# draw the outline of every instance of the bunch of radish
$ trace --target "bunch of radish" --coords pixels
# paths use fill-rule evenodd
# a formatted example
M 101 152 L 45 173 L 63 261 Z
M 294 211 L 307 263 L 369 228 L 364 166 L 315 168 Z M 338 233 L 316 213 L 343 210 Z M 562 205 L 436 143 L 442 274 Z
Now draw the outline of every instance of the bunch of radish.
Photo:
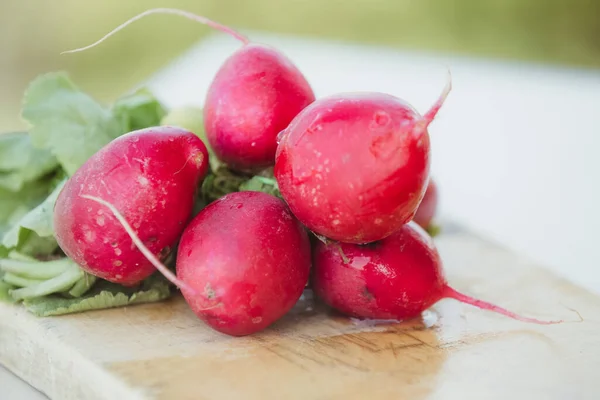
M 300 70 L 276 48 L 255 44 L 228 27 L 181 10 L 153 9 L 132 18 L 86 50 L 137 19 L 156 13 L 175 14 L 210 25 L 239 39 L 243 45 L 221 66 L 206 95 L 204 110 L 206 144 L 193 132 L 173 126 L 151 128 L 132 132 L 116 139 L 88 160 L 67 182 L 56 202 L 54 221 L 60 248 L 87 272 L 119 284 L 134 285 L 157 269 L 180 288 L 191 309 L 212 328 L 233 336 L 247 335 L 264 329 L 285 315 L 299 299 L 309 280 L 319 299 L 341 312 L 352 317 L 402 320 L 416 317 L 443 298 L 452 298 L 517 319 L 538 323 L 555 323 L 526 318 L 455 291 L 445 281 L 440 257 L 426 229 L 432 224 L 437 202 L 437 190 L 430 177 L 430 143 L 428 130 L 451 89 L 450 81 L 430 110 L 421 115 L 403 100 L 385 93 L 343 93 L 318 99 Z M 235 191 L 213 201 L 194 216 L 194 199 L 203 179 L 210 173 L 209 154 L 213 154 L 232 171 L 254 174 L 271 166 L 281 197 L 257 191 Z M 161 264 L 165 257 L 176 250 L 176 273 Z

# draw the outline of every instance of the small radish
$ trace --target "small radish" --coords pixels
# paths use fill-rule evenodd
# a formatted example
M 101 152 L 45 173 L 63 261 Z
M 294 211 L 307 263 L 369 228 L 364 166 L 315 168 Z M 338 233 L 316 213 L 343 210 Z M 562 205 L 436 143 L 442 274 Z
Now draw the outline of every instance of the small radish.
M 154 267 L 136 247 L 118 219 L 90 196 L 110 202 L 134 227 L 142 241 L 154 255 L 167 255 L 175 245 L 191 216 L 195 194 L 199 183 L 208 171 L 208 152 L 201 139 L 189 131 L 169 126 L 139 130 L 129 133 L 114 140 L 95 154 L 68 180 L 57 199 L 54 211 L 54 223 L 57 241 L 61 249 L 87 272 L 106 280 L 124 285 L 134 285 L 152 274 Z
M 291 120 L 303 109 L 316 99 L 311 87 L 303 75 L 293 63 L 279 51 L 269 46 L 251 43 L 248 38 L 230 28 L 203 17 L 181 10 L 166 8 L 148 10 L 130 19 L 93 44 L 67 53 L 85 50 L 95 46 L 126 26 L 150 14 L 175 14 L 207 25 L 232 36 L 242 42 L 243 46 L 227 59 L 217 73 L 208 91 L 204 107 L 204 114 L 206 133 L 210 145 L 220 159 L 234 169 L 245 170 L 254 170 L 269 166 L 274 164 L 278 133 L 287 127 Z
M 312 231 L 327 238 L 348 243 L 368 243 L 387 237 L 413 218 L 415 212 L 425 193 L 430 167 L 430 143 L 427 129 L 441 107 L 451 89 L 450 78 L 443 93 L 431 109 L 423 116 L 402 100 L 384 93 L 345 93 L 319 99 L 303 110 L 281 134 L 274 172 L 281 194 L 299 220 Z
M 438 203 L 438 189 L 433 179 L 430 179 L 424 196 L 414 216 L 413 221 L 427 231 L 433 230 L 433 221 L 436 214 Z
M 457 291 L 449 286 L 443 274 L 441 259 L 433 242 L 423 229 L 412 221 L 385 239 L 365 245 L 347 244 L 331 244 L 317 243 L 313 258 L 314 273 L 312 277 L 313 287 L 317 295 L 332 307 L 348 315 L 361 318 L 406 320 L 416 317 L 442 299 L 449 298 L 487 310 L 493 311 L 521 321 L 542 324 L 558 323 L 563 321 L 542 321 L 521 316 L 492 304 L 468 296 Z
M 311 262 L 309 237 L 305 229 L 292 214 L 285 203 L 274 196 L 260 192 L 233 192 L 212 203 L 200 212 L 185 230 L 179 245 L 176 265 L 178 278 L 196 291 L 191 296 L 187 290 L 182 291 L 188 303 L 196 315 L 217 331 L 236 336 L 248 335 L 266 328 L 289 311 L 299 299 L 308 280 Z
M 311 88 L 299 70 L 277 50 L 258 44 L 246 44 L 226 61 L 218 72 L 209 89 L 206 99 L 204 111 L 207 136 L 218 157 L 232 168 L 249 170 L 274 165 L 278 133 L 287 127 L 292 119 L 315 99 Z

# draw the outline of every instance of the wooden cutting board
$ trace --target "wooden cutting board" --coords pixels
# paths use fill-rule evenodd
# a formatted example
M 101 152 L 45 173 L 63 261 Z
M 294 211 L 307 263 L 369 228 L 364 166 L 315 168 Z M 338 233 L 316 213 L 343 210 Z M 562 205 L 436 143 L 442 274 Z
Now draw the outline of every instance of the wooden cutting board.
M 244 338 L 228 337 L 210 330 L 191 313 L 179 296 L 165 303 L 39 319 L 14 306 L 0 305 L 0 362 L 53 399 L 170 399 L 247 399 L 256 400 L 285 399 L 291 400 L 324 399 L 562 399 L 600 399 L 600 298 L 511 253 L 460 230 L 449 230 L 436 240 L 445 263 L 449 281 L 458 289 L 528 315 L 546 319 L 565 319 L 562 325 L 542 326 L 522 323 L 449 300 L 442 301 L 421 319 L 402 323 L 377 324 L 353 321 L 314 303 L 308 294 L 286 318 L 265 332 Z M 582 314 L 582 323 L 573 309 Z

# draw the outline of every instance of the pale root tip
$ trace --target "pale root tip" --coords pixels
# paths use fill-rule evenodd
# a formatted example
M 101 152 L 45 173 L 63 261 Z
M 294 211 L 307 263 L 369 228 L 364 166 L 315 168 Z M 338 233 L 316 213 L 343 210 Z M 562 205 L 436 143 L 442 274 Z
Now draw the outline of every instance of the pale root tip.
M 108 208 L 122 226 L 133 242 L 138 249 L 151 264 L 167 279 L 182 290 L 188 292 L 193 295 L 196 295 L 196 291 L 184 282 L 179 279 L 146 247 L 122 214 L 118 211 L 114 205 L 107 201 L 97 197 L 89 195 L 80 195 L 82 198 L 96 202 Z
M 246 36 L 227 26 L 211 20 L 207 18 L 184 10 L 169 8 L 153 8 L 145 11 L 129 19 L 111 31 L 95 42 L 87 46 L 71 50 L 64 51 L 60 53 L 61 55 L 75 53 L 90 49 L 100 44 L 110 37 L 123 29 L 129 25 L 149 15 L 156 14 L 169 14 L 176 15 L 204 24 L 222 32 L 230 35 L 240 41 L 245 45 L 251 42 L 249 40 Z
M 452 89 L 452 75 L 450 70 L 448 67 L 447 72 L 447 78 L 446 83 L 442 92 L 434 104 L 426 114 L 422 118 L 420 122 L 427 128 L 435 118 L 441 108 L 444 104 L 448 96 Z
M 84 51 L 90 49 L 94 47 L 102 41 L 100 41 L 87 46 L 80 48 L 64 51 L 61 52 L 60 55 L 71 54 L 72 54 Z
M 447 285 L 444 290 L 443 297 L 454 299 L 463 303 L 471 305 L 484 310 L 491 311 L 522 322 L 544 325 L 550 325 L 563 323 L 563 320 L 546 321 L 523 316 L 488 302 L 473 298 L 457 291 Z

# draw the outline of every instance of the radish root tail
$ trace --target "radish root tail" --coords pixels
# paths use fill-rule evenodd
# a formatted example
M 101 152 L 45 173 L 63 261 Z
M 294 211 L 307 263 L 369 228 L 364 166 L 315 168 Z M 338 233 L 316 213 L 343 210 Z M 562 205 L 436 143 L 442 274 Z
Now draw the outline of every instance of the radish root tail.
M 474 298 L 461 293 L 452 288 L 447 286 L 445 290 L 444 297 L 454 299 L 466 304 L 474 306 L 481 309 L 495 312 L 501 314 L 510 318 L 524 322 L 545 325 L 559 324 L 565 321 L 562 320 L 552 321 L 545 321 L 533 318 L 525 317 L 498 306 L 491 303 Z
M 195 294 L 195 290 L 179 279 L 146 247 L 122 214 L 118 211 L 114 205 L 100 198 L 88 195 L 81 195 L 81 197 L 93 201 L 102 205 L 109 209 L 127 233 L 137 248 L 156 269 L 167 279 L 182 290 L 189 292 L 191 294 Z
M 452 76 L 449 68 L 447 71 L 447 81 L 445 86 L 442 92 L 434 104 L 425 114 L 422 118 L 417 121 L 415 128 L 416 133 L 419 134 L 425 132 L 428 127 L 437 115 L 439 111 L 444 104 L 448 96 L 452 89 Z
M 100 44 L 129 25 L 149 15 L 156 14 L 169 14 L 181 16 L 206 25 L 212 28 L 228 34 L 240 41 L 245 45 L 251 42 L 249 40 L 246 36 L 227 26 L 211 20 L 205 17 L 188 12 L 183 10 L 170 8 L 153 8 L 145 11 L 131 18 L 114 29 L 97 41 L 87 46 L 62 52 L 61 54 L 66 54 L 84 51 L 92 48 Z

